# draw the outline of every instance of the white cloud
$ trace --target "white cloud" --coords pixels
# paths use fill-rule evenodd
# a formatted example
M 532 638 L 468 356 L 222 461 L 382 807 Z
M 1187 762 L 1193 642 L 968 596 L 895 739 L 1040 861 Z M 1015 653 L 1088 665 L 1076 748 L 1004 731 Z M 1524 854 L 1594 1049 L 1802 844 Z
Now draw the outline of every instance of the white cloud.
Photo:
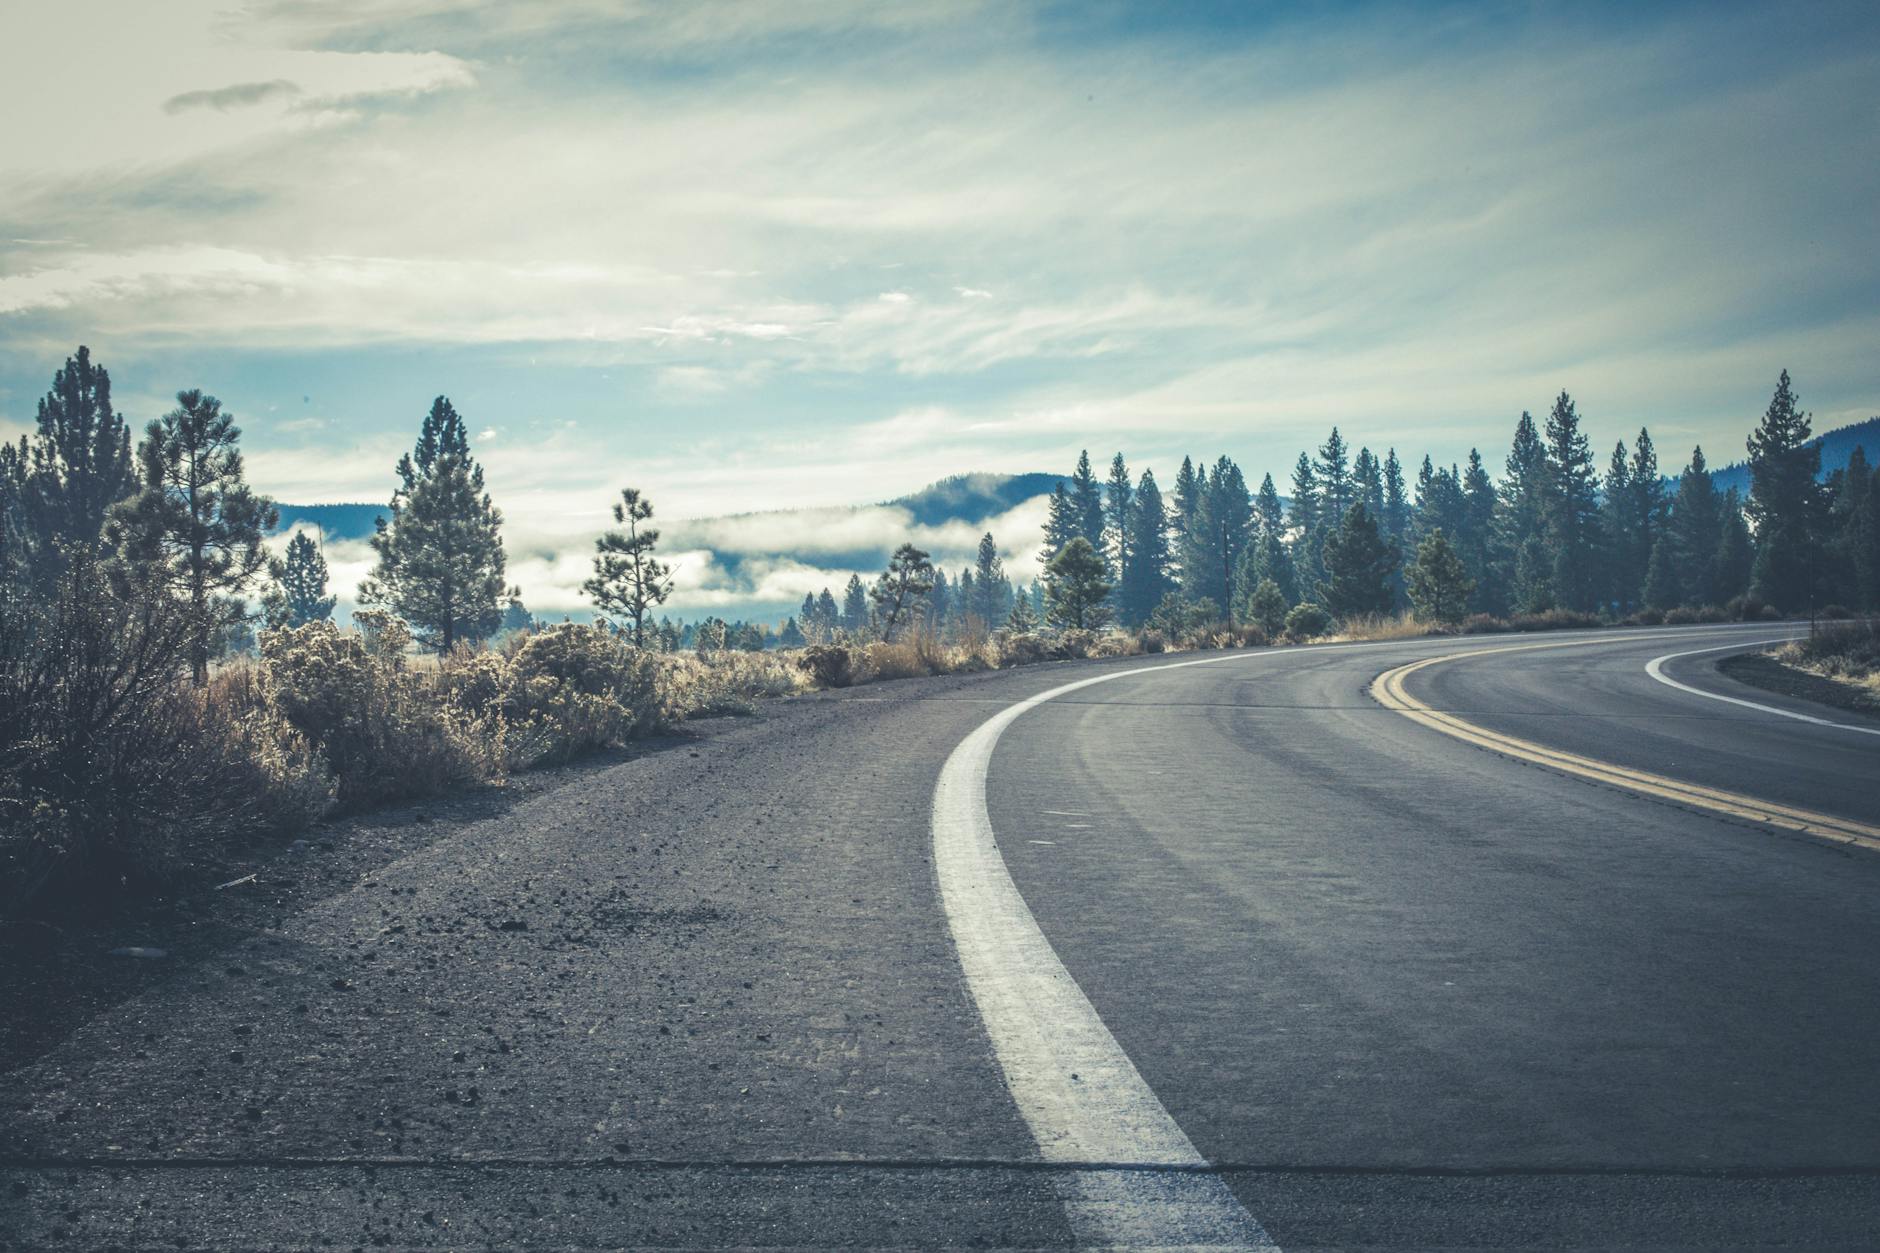
M 553 398 L 481 405 L 483 454 L 521 572 L 542 595 L 561 595 L 621 483 L 647 488 L 667 519 L 887 499 L 954 471 L 1060 468 L 1088 441 L 1158 464 L 1188 448 L 1232 451 L 1257 478 L 1338 421 L 1367 442 L 1447 455 L 1501 444 L 1514 414 L 1571 387 L 1601 440 L 1646 421 L 1678 439 L 1734 448 L 1785 363 L 1824 418 L 1880 409 L 1870 292 L 1880 281 L 1872 206 L 1880 196 L 1880 138 L 1870 123 L 1880 55 L 1844 15 L 1706 11 L 1594 28 L 1539 14 L 1505 25 L 1450 11 L 1433 39 L 1420 12 L 1266 23 L 1258 36 L 1200 40 L 1090 26 L 1072 41 L 1026 5 L 483 3 L 407 0 L 122 6 L 90 1 L 10 11 L 0 50 L 0 107 L 19 118 L 57 99 L 60 125 L 14 127 L 0 163 L 0 358 L 37 361 L 36 386 L 82 336 L 110 360 L 277 354 L 325 370 L 474 349 L 486 391 Z M 369 398 L 312 432 L 298 419 L 248 425 L 250 477 L 285 500 L 383 499 L 411 432 Z M 167 408 L 154 368 L 116 375 L 128 411 Z M 66 51 L 85 30 L 88 75 L 112 90 L 72 93 Z M 835 533 L 884 535 L 895 520 L 869 512 L 824 519 Z M 608 388 L 564 388 L 558 371 L 609 369 Z M 1763 56 L 1769 37 L 1801 30 L 1799 56 Z M 283 397 L 234 398 L 214 377 L 201 380 L 250 415 Z M 5 425 L 31 413 L 9 373 Z M 712 523 L 729 544 L 755 523 Z M 699 594 L 728 589 L 701 568 Z

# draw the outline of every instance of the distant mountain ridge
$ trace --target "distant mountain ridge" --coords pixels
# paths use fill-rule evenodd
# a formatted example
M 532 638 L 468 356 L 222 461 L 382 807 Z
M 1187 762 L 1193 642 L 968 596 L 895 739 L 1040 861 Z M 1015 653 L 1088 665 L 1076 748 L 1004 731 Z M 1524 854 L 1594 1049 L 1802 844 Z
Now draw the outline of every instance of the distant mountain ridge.
M 917 525 L 936 526 L 955 521 L 974 522 L 1006 511 L 1037 496 L 1050 494 L 1067 476 L 1048 473 L 1003 474 L 976 472 L 950 476 L 912 493 L 880 503 L 885 507 L 906 509 Z M 280 518 L 277 531 L 284 532 L 301 523 L 318 526 L 329 540 L 356 540 L 372 536 L 379 518 L 389 516 L 386 506 L 366 502 L 305 505 L 278 503 Z
M 1845 468 L 1855 447 L 1864 447 L 1870 465 L 1880 460 L 1880 415 L 1861 422 L 1833 429 L 1815 437 L 1812 442 L 1821 449 L 1821 477 L 1825 479 L 1832 472 Z M 1747 497 L 1750 489 L 1749 465 L 1745 459 L 1712 470 L 1713 485 L 1720 493 L 1735 487 L 1741 497 Z M 1675 481 L 1676 473 L 1667 476 Z
M 940 480 L 917 492 L 885 502 L 888 506 L 908 509 L 917 524 L 931 526 L 959 520 L 976 520 L 1008 510 L 1032 498 L 1053 493 L 1059 483 L 1067 481 L 1067 476 L 1048 473 L 1026 473 L 1014 475 L 987 473 L 967 473 Z
M 291 530 L 296 524 L 307 523 L 318 527 L 328 540 L 354 540 L 368 538 L 375 532 L 377 519 L 388 514 L 386 506 L 366 503 L 351 503 L 300 505 L 276 502 L 280 517 L 276 533 Z

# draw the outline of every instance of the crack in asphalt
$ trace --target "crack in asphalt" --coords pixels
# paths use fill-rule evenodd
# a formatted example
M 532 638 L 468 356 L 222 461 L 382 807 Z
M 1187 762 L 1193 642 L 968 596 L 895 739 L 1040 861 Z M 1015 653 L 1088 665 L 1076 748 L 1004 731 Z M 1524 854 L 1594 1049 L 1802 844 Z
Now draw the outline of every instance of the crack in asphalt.
M 551 1171 L 711 1170 L 1002 1171 L 1033 1173 L 1140 1173 L 1194 1175 L 1313 1175 L 1417 1178 L 1590 1177 L 1649 1177 L 1733 1180 L 1880 1177 L 1880 1165 L 1770 1167 L 1689 1167 L 1620 1164 L 1543 1166 L 1498 1165 L 1415 1166 L 1249 1162 L 1055 1161 L 994 1158 L 887 1158 L 815 1157 L 738 1159 L 734 1158 L 609 1157 L 586 1159 L 507 1157 L 477 1158 L 158 1158 L 72 1157 L 41 1159 L 0 1159 L 0 1170 L 50 1171 L 84 1169 L 125 1169 L 163 1171 L 249 1169 L 290 1171 L 340 1169 L 394 1170 L 499 1169 Z

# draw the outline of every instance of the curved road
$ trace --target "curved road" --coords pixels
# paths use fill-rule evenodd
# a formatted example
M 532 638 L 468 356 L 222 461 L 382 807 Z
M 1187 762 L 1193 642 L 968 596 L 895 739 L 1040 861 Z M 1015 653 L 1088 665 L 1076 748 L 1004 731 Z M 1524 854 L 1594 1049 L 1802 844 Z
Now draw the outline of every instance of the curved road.
M 1735 626 L 1315 648 L 1061 665 L 865 688 L 775 705 L 458 831 L 203 961 L 169 971 L 0 1084 L 0 1241 L 141 1247 L 357 1244 L 452 1247 L 1062 1245 L 1095 1230 L 1129 1243 L 1130 1206 L 1221 1184 L 1250 1232 L 1288 1247 L 1861 1247 L 1880 1226 L 1880 853 L 1649 798 L 1481 749 L 1381 706 L 1369 691 L 1380 672 L 1434 655 L 1495 650 L 1414 671 L 1408 694 L 1493 732 L 1631 768 L 1880 826 L 1880 737 L 1707 698 L 1648 675 L 1651 659 L 1695 649 L 1747 647 L 1789 628 Z M 958 928 L 937 894 L 928 810 L 944 762 L 989 717 L 1068 682 L 1116 674 L 1018 712 L 984 760 L 984 814 L 1029 920 L 1115 1043 L 1205 1169 L 1123 1170 L 1040 1151 L 1023 1079 L 988 1028 L 985 972 L 963 981 Z M 1664 663 L 1677 683 L 1817 717 L 1852 718 L 1739 687 L 1714 673 L 1715 651 Z M 1025 1005 L 1043 969 L 1008 974 L 1007 999 Z

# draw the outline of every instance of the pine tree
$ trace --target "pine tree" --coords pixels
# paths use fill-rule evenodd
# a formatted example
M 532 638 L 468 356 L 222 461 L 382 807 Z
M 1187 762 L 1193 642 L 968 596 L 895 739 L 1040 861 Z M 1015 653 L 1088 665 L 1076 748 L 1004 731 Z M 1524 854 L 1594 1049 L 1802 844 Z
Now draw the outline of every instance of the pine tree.
M 635 646 L 646 647 L 645 625 L 648 614 L 670 596 L 674 586 L 670 568 L 652 556 L 660 534 L 656 528 L 641 525 L 653 518 L 653 505 L 636 487 L 626 487 L 612 509 L 615 521 L 626 529 L 608 531 L 595 540 L 594 574 L 581 588 L 602 612 L 618 614 L 631 622 Z
M 1059 480 L 1047 504 L 1047 515 L 1043 530 L 1043 547 L 1039 556 L 1040 563 L 1047 563 L 1078 533 L 1075 507 L 1064 482 Z
M 1821 564 L 1819 537 L 1822 508 L 1818 483 L 1820 449 L 1811 439 L 1810 416 L 1799 409 L 1788 372 L 1783 370 L 1761 423 L 1747 441 L 1751 487 L 1747 512 L 1756 529 L 1757 549 L 1753 578 L 1755 594 L 1785 611 L 1796 612 L 1812 606 Z
M 1136 627 L 1143 623 L 1174 584 L 1169 572 L 1173 563 L 1168 540 L 1169 524 L 1163 499 L 1152 471 L 1144 469 L 1136 489 L 1131 522 L 1135 532 L 1130 545 L 1131 559 L 1123 571 L 1118 598 L 1120 616 L 1125 626 Z
M 1109 611 L 1105 602 L 1113 589 L 1107 578 L 1107 570 L 1101 557 L 1085 537 L 1078 536 L 1047 566 L 1044 574 L 1048 620 L 1058 627 L 1073 629 L 1099 628 L 1109 621 Z
M 1200 505 L 1202 484 L 1190 457 L 1184 456 L 1176 478 L 1173 490 L 1174 510 L 1170 520 L 1178 539 L 1185 535 Z
M 1610 459 L 1598 512 L 1601 555 L 1600 567 L 1604 574 L 1603 596 L 1623 610 L 1635 603 L 1639 590 L 1630 580 L 1633 563 L 1631 550 L 1637 539 L 1632 516 L 1632 493 L 1626 445 L 1620 440 Z
M 1352 489 L 1354 500 L 1365 504 L 1368 512 L 1380 524 L 1380 533 L 1383 524 L 1384 491 L 1382 465 L 1368 447 L 1361 447 L 1354 461 L 1352 476 Z
M 1497 491 L 1478 450 L 1472 448 L 1462 482 L 1463 502 L 1463 523 L 1458 529 L 1455 542 L 1474 587 L 1472 607 L 1483 612 L 1494 613 L 1504 611 L 1508 600 L 1506 586 L 1495 577 L 1501 566 L 1497 547 L 1496 512 L 1499 503 Z
M 1272 578 L 1262 578 L 1255 585 L 1247 597 L 1242 610 L 1245 621 L 1258 627 L 1270 639 L 1276 639 L 1283 629 L 1291 604 Z
M 1388 613 L 1392 605 L 1389 579 L 1397 565 L 1399 554 L 1379 533 L 1375 522 L 1362 502 L 1348 509 L 1341 524 L 1326 540 L 1323 560 L 1327 574 L 1319 589 L 1322 604 L 1340 620 L 1366 615 Z
M 1654 544 L 1648 565 L 1648 570 L 1642 593 L 1644 603 L 1650 608 L 1661 611 L 1670 609 L 1682 603 L 1685 595 L 1682 562 L 1675 537 L 1663 532 Z
M 842 626 L 842 612 L 829 588 L 825 587 L 818 594 L 815 603 L 814 619 L 822 635 L 824 640 Z
M 1383 465 L 1383 484 L 1380 529 L 1385 538 L 1401 547 L 1408 538 L 1409 522 L 1409 505 L 1402 465 L 1393 446 L 1388 450 Z
M 993 628 L 1006 614 L 1006 603 L 1011 597 L 1009 583 L 993 536 L 988 532 L 983 535 L 978 545 L 969 610 L 987 630 Z
M 852 574 L 846 586 L 840 625 L 849 634 L 858 635 L 868 626 L 870 619 L 870 608 L 868 594 L 858 574 Z
M 328 568 L 314 539 L 305 532 L 297 532 L 289 541 L 283 559 L 270 563 L 272 584 L 262 603 L 267 624 L 270 628 L 293 628 L 330 618 L 337 598 L 328 592 Z
M 1580 429 L 1580 421 L 1571 398 L 1564 390 L 1559 394 L 1546 422 L 1548 480 L 1547 505 L 1547 538 L 1553 549 L 1553 591 L 1559 603 L 1570 609 L 1589 610 L 1598 603 L 1598 573 L 1596 556 L 1598 483 L 1589 442 Z
M 1721 501 L 1715 490 L 1701 447 L 1695 447 L 1689 465 L 1681 474 L 1667 529 L 1670 550 L 1678 565 L 1678 583 L 1685 600 L 1699 604 L 1715 600 L 1712 575 L 1721 535 Z
M 1466 616 L 1473 586 L 1462 560 L 1452 547 L 1443 531 L 1438 529 L 1425 536 L 1418 547 L 1416 558 L 1406 573 L 1407 593 L 1418 620 L 1455 626 Z
M 1102 488 L 1094 473 L 1086 450 L 1081 452 L 1070 483 L 1070 497 L 1075 534 L 1084 537 L 1101 556 L 1104 549 L 1104 509 Z
M 465 425 L 446 397 L 438 396 L 424 420 L 415 450 L 401 458 L 396 469 L 402 484 L 390 503 L 391 520 L 380 519 L 371 543 L 378 558 L 377 568 L 360 589 L 362 604 L 387 607 L 411 625 L 421 645 L 444 653 L 460 642 L 480 642 L 499 628 L 504 597 L 505 557 L 500 539 L 501 515 L 484 489 L 483 468 L 470 455 Z
M 1335 425 L 1326 440 L 1319 448 L 1314 468 L 1319 490 L 1320 515 L 1327 525 L 1334 527 L 1339 526 L 1354 498 L 1352 479 L 1347 462 L 1348 446 Z
M 26 440 L 23 436 L 19 446 L 0 442 L 0 599 L 0 612 L 9 609 L 25 594 L 28 560 L 25 538 L 27 524 L 25 499 L 29 454 Z
M 1861 512 L 1873 478 L 1864 447 L 1856 445 L 1845 467 L 1834 472 L 1829 479 L 1828 547 L 1831 554 L 1828 596 L 1845 605 L 1863 605 L 1863 599 L 1858 574 Z
M 1182 545 L 1183 595 L 1191 601 L 1210 600 L 1218 606 L 1230 606 L 1234 588 L 1234 575 L 1249 539 L 1253 506 L 1241 471 L 1230 458 L 1221 456 L 1209 475 L 1195 519 Z
M 1721 507 L 1720 536 L 1711 576 L 1715 599 L 1723 605 L 1748 592 L 1752 577 L 1754 556 L 1751 538 L 1736 489 L 1732 487 L 1724 494 Z
M 1028 634 L 1035 631 L 1038 625 L 1038 617 L 1033 604 L 1033 599 L 1028 588 L 1021 588 L 1014 599 L 1013 605 L 1005 624 L 1007 631 L 1016 634 Z
M 109 527 L 135 565 L 138 577 L 178 597 L 186 605 L 191 633 L 191 670 L 196 686 L 206 684 L 214 643 L 247 617 L 239 594 L 268 564 L 262 537 L 279 522 L 273 503 L 254 494 L 246 483 L 237 427 L 216 398 L 193 389 L 177 393 L 177 408 L 149 425 L 137 451 L 143 489 L 118 511 Z
M 1320 531 L 1320 505 L 1317 475 L 1309 455 L 1302 451 L 1296 460 L 1291 479 L 1291 494 L 1287 522 L 1292 535 L 1292 560 L 1302 586 L 1314 586 L 1323 575 L 1319 555 L 1323 537 Z
M 30 570 L 40 589 L 49 589 L 74 556 L 101 553 L 105 524 L 113 507 L 138 490 L 127 423 L 112 409 L 110 377 L 104 367 L 93 364 L 88 348 L 82 345 L 54 376 L 51 391 L 37 403 L 37 430 L 30 444 L 22 438 L 14 473 L 18 480 L 16 543 L 21 565 Z
M 883 639 L 892 640 L 897 626 L 913 614 L 923 599 L 933 590 L 936 575 L 928 554 L 910 543 L 903 543 L 894 553 L 887 568 L 869 592 L 881 622 Z
M 1546 610 L 1554 604 L 1553 563 L 1547 548 L 1547 501 L 1549 472 L 1546 449 L 1541 442 L 1531 415 L 1524 410 L 1519 420 L 1506 464 L 1506 473 L 1498 491 L 1502 532 L 1500 543 L 1504 568 L 1502 578 L 1510 605 L 1524 611 Z
M 1120 584 L 1126 578 L 1134 542 L 1134 513 L 1136 505 L 1135 491 L 1123 456 L 1119 451 L 1113 458 L 1105 491 L 1105 548 L 1114 580 Z
M 513 590 L 505 605 L 498 633 L 510 633 L 534 629 L 534 619 L 520 598 L 519 593 Z
M 1250 587 L 1256 587 L 1261 579 L 1273 580 L 1290 606 L 1298 598 L 1298 581 L 1292 557 L 1285 541 L 1286 525 L 1283 507 L 1271 474 L 1264 475 L 1254 502 L 1254 535 L 1249 545 Z
M 943 569 L 935 568 L 932 573 L 931 584 L 925 596 L 916 604 L 914 615 L 936 634 L 943 632 L 954 613 L 956 596 L 954 590 Z
M 1627 550 L 1633 564 L 1625 573 L 1628 580 L 1637 582 L 1642 587 L 1653 548 L 1667 520 L 1669 507 L 1654 445 L 1648 431 L 1642 426 L 1635 441 L 1627 475 L 1631 504 L 1632 537 Z
M 1880 466 L 1870 476 L 1869 485 L 1854 517 L 1853 563 L 1857 590 L 1857 603 L 1864 611 L 1880 610 Z

